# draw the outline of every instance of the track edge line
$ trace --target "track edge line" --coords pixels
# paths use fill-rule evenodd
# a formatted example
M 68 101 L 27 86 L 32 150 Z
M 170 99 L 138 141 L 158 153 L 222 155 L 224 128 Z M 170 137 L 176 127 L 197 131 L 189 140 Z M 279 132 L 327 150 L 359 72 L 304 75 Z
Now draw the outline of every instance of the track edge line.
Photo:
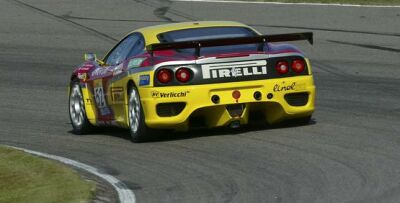
M 248 4 L 261 4 L 282 5 L 293 5 L 314 6 L 328 6 L 349 7 L 357 7 L 376 8 L 400 8 L 400 6 L 398 5 L 370 5 L 350 4 L 330 3 L 301 3 L 281 2 L 258 1 L 254 1 L 234 0 L 173 0 L 171 1 L 180 2 L 198 2 L 219 3 L 227 3 Z
M 136 199 L 135 195 L 132 190 L 129 189 L 123 182 L 112 176 L 101 172 L 96 168 L 91 166 L 74 160 L 59 156 L 49 154 L 18 147 L 8 145 L 4 145 L 18 150 L 19 150 L 23 151 L 27 153 L 41 157 L 50 159 L 69 165 L 86 171 L 101 178 L 111 184 L 113 188 L 117 191 L 118 195 L 119 202 L 122 203 L 135 203 Z

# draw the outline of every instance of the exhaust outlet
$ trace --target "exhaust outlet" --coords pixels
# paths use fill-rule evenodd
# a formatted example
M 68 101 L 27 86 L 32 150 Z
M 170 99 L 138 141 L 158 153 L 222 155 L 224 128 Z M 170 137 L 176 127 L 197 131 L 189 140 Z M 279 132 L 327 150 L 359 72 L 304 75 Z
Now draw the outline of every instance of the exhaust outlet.
M 253 96 L 255 100 L 261 100 L 262 99 L 262 95 L 261 92 L 257 91 L 255 92 L 254 92 Z
M 211 97 L 211 101 L 215 104 L 218 104 L 220 101 L 220 97 L 218 95 L 214 95 Z
M 236 121 L 232 121 L 229 125 L 229 126 L 231 129 L 235 129 L 240 127 L 240 121 L 238 120 L 234 120 Z

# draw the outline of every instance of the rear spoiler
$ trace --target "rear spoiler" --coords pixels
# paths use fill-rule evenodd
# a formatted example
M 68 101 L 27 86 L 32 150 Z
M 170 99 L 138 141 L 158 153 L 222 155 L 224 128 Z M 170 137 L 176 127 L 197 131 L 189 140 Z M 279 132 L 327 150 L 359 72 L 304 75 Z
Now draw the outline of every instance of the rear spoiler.
M 217 39 L 205 40 L 193 41 L 173 42 L 153 44 L 146 46 L 146 50 L 153 56 L 154 51 L 177 49 L 196 48 L 195 55 L 200 57 L 200 48 L 205 47 L 225 46 L 230 45 L 251 44 L 258 43 L 275 42 L 292 41 L 303 40 L 307 40 L 311 44 L 313 44 L 313 32 L 305 32 L 303 33 L 294 33 L 284 34 L 270 35 L 266 35 L 251 37 L 229 38 Z M 260 46 L 261 51 L 263 48 L 263 46 Z

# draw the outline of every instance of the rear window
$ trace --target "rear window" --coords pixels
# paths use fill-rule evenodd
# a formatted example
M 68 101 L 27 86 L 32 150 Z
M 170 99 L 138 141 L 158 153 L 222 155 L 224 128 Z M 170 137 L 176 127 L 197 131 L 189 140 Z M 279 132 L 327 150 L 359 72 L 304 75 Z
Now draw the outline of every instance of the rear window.
M 173 31 L 168 32 L 159 34 L 158 38 L 160 42 L 171 42 L 194 41 L 212 39 L 231 38 L 246 37 L 257 36 L 257 33 L 247 28 L 243 27 L 209 27 L 207 28 L 197 28 L 181 30 Z M 253 51 L 257 50 L 258 44 L 246 44 L 244 45 L 236 45 L 213 47 L 206 47 L 201 49 L 201 55 L 207 54 L 220 53 L 234 52 L 249 51 Z M 187 53 L 194 54 L 194 49 L 180 49 L 176 51 Z

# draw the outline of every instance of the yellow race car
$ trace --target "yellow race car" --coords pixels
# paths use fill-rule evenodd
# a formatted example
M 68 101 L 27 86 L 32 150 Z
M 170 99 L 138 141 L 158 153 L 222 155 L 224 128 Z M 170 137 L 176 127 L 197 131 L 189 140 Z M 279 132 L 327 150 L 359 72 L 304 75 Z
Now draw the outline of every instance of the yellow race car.
M 241 23 L 221 21 L 200 21 L 159 25 L 139 29 L 129 34 L 114 46 L 104 59 L 99 61 L 94 54 L 85 54 L 85 61 L 72 73 L 69 90 L 69 112 L 74 134 L 87 133 L 94 126 L 117 126 L 130 129 L 132 140 L 136 142 L 145 140 L 153 129 L 171 129 L 181 131 L 199 127 L 210 128 L 224 126 L 235 128 L 253 121 L 262 121 L 272 124 L 288 119 L 297 119 L 301 122 L 308 122 L 314 110 L 315 88 L 309 60 L 294 46 L 275 42 L 306 40 L 313 44 L 313 33 L 295 33 L 275 35 L 262 35 L 254 29 Z

